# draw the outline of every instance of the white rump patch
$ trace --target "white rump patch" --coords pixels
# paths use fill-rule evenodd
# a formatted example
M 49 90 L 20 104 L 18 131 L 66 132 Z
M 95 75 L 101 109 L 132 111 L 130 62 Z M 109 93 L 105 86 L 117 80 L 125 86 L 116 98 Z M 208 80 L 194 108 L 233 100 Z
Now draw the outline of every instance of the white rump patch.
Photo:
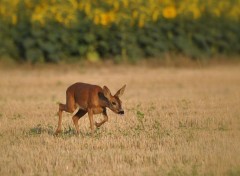
M 79 111 L 80 107 L 77 103 L 76 106 L 76 108 L 74 112 L 71 114 L 74 115 Z

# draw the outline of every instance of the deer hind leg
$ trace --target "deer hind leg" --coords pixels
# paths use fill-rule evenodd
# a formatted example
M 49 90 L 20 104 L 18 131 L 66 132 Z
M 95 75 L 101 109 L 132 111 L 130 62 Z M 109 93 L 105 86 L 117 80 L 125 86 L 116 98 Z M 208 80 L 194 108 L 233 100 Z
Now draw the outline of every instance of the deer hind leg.
M 66 95 L 66 104 L 64 104 L 60 103 L 59 106 L 58 117 L 59 115 L 58 125 L 57 129 L 55 133 L 56 134 L 60 133 L 62 130 L 62 112 L 65 111 L 71 113 L 73 113 L 76 108 L 75 101 L 73 96 L 67 92 Z
M 74 113 L 75 109 L 76 111 L 77 105 L 75 104 L 75 100 L 73 95 L 67 91 L 66 96 L 66 112 L 73 113 Z
M 79 134 L 79 130 L 80 132 L 79 127 L 78 120 L 88 112 L 83 110 L 78 110 L 78 111 L 72 118 L 74 124 L 76 129 L 76 133 Z
M 103 114 L 104 118 L 100 123 L 95 122 L 95 126 L 98 127 L 98 128 L 106 122 L 108 121 L 108 117 L 106 112 L 106 108 L 105 108 L 102 114 Z
M 65 111 L 67 110 L 65 109 L 67 109 L 65 104 L 60 103 L 59 106 L 58 116 L 59 116 L 58 122 L 58 126 L 56 131 L 55 134 L 57 134 L 61 132 L 62 130 L 62 112 Z

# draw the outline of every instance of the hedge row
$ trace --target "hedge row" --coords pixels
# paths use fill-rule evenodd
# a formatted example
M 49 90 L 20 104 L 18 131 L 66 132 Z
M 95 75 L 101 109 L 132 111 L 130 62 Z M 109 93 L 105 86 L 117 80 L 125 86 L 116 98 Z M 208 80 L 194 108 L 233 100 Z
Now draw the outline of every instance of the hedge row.
M 63 24 L 53 20 L 49 20 L 43 25 L 37 22 L 33 23 L 28 15 L 24 13 L 18 15 L 18 20 L 14 25 L 3 20 L 0 20 L 0 57 L 9 57 L 21 62 L 57 62 L 61 60 L 87 59 L 91 61 L 96 61 L 100 59 L 110 58 L 118 60 L 124 59 L 137 60 L 141 58 L 147 58 L 151 57 L 160 58 L 163 53 L 171 53 L 182 54 L 192 58 L 200 58 L 213 56 L 217 54 L 232 55 L 240 55 L 240 21 L 235 19 L 231 19 L 224 17 L 218 17 L 207 13 L 196 19 L 185 16 L 177 16 L 172 19 L 160 18 L 155 21 L 149 21 L 145 22 L 144 26 L 139 27 L 139 23 L 131 24 L 122 22 L 121 25 L 114 23 L 103 25 L 95 24 L 93 20 L 87 18 L 85 12 L 79 11 L 77 15 L 77 22 L 69 26 Z

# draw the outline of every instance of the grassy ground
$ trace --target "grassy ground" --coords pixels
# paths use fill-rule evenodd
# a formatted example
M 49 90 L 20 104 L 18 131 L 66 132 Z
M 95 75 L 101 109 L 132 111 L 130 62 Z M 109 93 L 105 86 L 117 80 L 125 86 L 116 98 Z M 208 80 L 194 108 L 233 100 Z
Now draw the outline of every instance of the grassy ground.
M 92 68 L 88 69 L 76 66 L 72 68 L 25 69 L 0 69 L 0 175 L 185 175 L 240 175 L 240 65 L 236 66 L 222 66 L 198 69 L 182 68 L 161 68 L 127 67 Z M 113 93 L 124 84 L 128 84 L 125 93 L 122 99 L 126 114 L 122 117 L 108 111 L 109 121 L 96 131 L 94 135 L 90 135 L 89 121 L 87 116 L 79 120 L 81 132 L 79 136 L 75 136 L 73 125 L 70 114 L 64 113 L 63 123 L 64 131 L 58 138 L 53 135 L 57 125 L 57 117 L 56 113 L 58 109 L 56 102 L 65 102 L 65 91 L 68 86 L 77 81 L 85 82 L 108 86 Z M 95 121 L 100 121 L 102 115 L 95 116 Z

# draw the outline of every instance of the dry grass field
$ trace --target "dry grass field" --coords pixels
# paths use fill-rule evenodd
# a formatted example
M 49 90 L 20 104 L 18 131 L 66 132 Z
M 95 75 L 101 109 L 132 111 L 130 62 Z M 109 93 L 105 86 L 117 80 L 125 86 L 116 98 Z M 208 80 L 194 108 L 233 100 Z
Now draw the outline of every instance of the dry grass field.
M 1 68 L 0 73 L 0 175 L 99 175 L 103 176 L 108 175 L 170 175 L 224 175 L 235 176 L 240 175 L 240 65 L 233 66 L 213 66 L 205 68 L 154 68 L 125 66 L 118 66 L 106 68 L 83 68 L 79 66 L 69 67 L 59 66 L 53 66 L 49 68 L 19 68 L 11 69 Z M 86 114 L 79 122 L 81 132 L 79 136 L 75 135 L 75 131 L 70 114 L 63 113 L 63 133 L 57 137 L 53 135 L 56 129 L 58 118 L 56 114 L 58 110 L 57 102 L 65 102 L 65 91 L 68 86 L 77 81 L 92 83 L 102 86 L 107 85 L 114 94 L 123 84 L 128 84 L 122 99 L 125 112 L 124 117 L 115 114 L 108 109 L 109 121 L 91 135 L 89 126 L 89 120 Z M 103 116 L 97 115 L 94 120 L 100 121 Z

